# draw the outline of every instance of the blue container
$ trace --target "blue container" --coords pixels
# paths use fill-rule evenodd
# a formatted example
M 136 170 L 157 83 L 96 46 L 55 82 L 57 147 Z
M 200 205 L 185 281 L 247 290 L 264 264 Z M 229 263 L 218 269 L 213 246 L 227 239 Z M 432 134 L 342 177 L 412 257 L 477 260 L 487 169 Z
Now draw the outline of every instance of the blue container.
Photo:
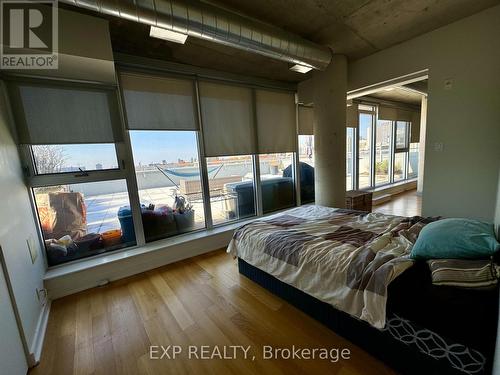
M 136 241 L 134 228 L 131 209 L 130 210 L 130 206 L 122 206 L 118 211 L 118 220 L 119 218 L 122 234 L 122 238 L 123 242 L 134 242 Z

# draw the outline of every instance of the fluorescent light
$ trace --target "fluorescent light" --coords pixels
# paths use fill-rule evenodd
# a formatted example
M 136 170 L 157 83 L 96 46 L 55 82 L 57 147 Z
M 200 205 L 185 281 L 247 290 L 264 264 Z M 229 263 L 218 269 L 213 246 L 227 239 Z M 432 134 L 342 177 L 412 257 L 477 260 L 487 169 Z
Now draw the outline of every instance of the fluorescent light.
M 385 88 L 384 91 L 392 91 L 396 88 L 392 87 L 388 87 L 390 88 Z
M 296 64 L 289 68 L 292 72 L 293 71 L 300 73 L 306 73 L 313 69 L 310 67 L 302 65 Z
M 150 36 L 153 37 L 177 43 L 184 44 L 188 36 L 188 35 L 168 30 L 160 28 L 153 26 L 151 26 L 150 32 Z

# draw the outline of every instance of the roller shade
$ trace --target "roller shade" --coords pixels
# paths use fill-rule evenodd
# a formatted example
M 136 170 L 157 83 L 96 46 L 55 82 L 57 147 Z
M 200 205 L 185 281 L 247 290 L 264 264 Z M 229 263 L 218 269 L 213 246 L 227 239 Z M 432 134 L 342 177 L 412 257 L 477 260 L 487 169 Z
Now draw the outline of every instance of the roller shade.
M 12 96 L 12 101 L 20 143 L 25 144 L 70 144 L 93 143 L 111 143 L 122 140 L 122 134 L 120 130 L 120 120 L 115 91 L 82 87 L 50 86 L 27 83 L 25 84 L 14 84 L 10 87 Z
M 412 121 L 413 111 L 393 107 L 379 106 L 379 110 L 378 119 L 382 120 L 395 121 Z
M 196 120 L 195 111 L 194 92 L 193 81 L 189 80 L 145 75 L 146 74 L 126 73 L 121 73 L 120 77 L 127 117 L 128 129 L 135 130 L 198 130 L 198 124 Z
M 256 153 L 256 133 L 254 123 L 252 95 L 252 90 L 248 88 L 209 82 L 200 82 L 199 85 L 205 155 L 209 157 L 218 156 L 245 155 Z
M 346 123 L 347 127 L 353 128 L 357 128 L 359 125 L 358 104 L 354 103 L 351 104 L 353 105 L 347 106 L 347 108 Z
M 296 113 L 295 94 L 293 93 L 263 90 L 259 89 L 255 91 L 257 122 L 258 146 L 258 152 L 262 154 L 267 153 L 273 153 L 294 152 L 296 141 Z
M 421 113 L 416 111 L 412 113 L 411 125 L 411 129 L 410 142 L 413 143 L 418 143 L 420 140 L 420 131 Z
M 314 133 L 313 129 L 314 115 L 314 108 L 300 105 L 298 107 L 298 135 L 313 135 Z

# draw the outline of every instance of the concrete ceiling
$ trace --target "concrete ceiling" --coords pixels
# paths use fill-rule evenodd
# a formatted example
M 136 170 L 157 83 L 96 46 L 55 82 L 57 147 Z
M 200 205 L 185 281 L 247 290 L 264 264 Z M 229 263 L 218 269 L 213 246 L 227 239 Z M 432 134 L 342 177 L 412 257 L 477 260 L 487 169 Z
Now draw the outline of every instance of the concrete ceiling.
M 221 6 L 275 25 L 313 41 L 331 47 L 335 53 L 344 54 L 351 60 L 360 58 L 422 34 L 478 12 L 489 7 L 500 4 L 500 0 L 250 0 L 217 0 L 210 3 Z M 310 74 L 302 74 L 289 71 L 288 64 L 258 55 L 190 37 L 184 46 L 149 37 L 149 27 L 113 17 L 106 17 L 110 22 L 110 29 L 114 49 L 121 52 L 157 58 L 236 73 L 293 82 L 297 82 L 308 78 Z
M 422 95 L 413 91 L 406 89 L 403 87 L 395 87 L 390 89 L 383 89 L 380 91 L 369 95 L 370 97 L 384 100 L 397 102 L 409 104 L 414 105 L 421 105 L 421 101 Z

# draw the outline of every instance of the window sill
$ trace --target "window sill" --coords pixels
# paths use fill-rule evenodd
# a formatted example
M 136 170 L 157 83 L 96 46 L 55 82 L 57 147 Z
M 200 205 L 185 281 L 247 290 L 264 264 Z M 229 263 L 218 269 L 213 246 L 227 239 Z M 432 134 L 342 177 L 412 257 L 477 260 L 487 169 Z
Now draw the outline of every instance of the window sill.
M 243 220 L 229 224 L 213 228 L 180 235 L 146 244 L 142 246 L 136 246 L 124 249 L 121 249 L 111 253 L 105 253 L 89 258 L 74 261 L 70 263 L 56 266 L 48 269 L 44 277 L 44 281 L 46 281 L 58 278 L 94 268 L 94 267 L 111 264 L 125 259 L 135 257 L 147 253 L 162 250 L 195 240 L 212 236 L 232 231 L 258 218 L 252 217 L 251 219 Z
M 411 178 L 413 179 L 409 179 L 401 181 L 395 183 L 382 185 L 375 188 L 365 189 L 360 189 L 365 191 L 374 193 L 378 192 L 382 192 L 386 190 L 390 190 L 390 189 L 412 183 L 417 182 L 418 178 Z

